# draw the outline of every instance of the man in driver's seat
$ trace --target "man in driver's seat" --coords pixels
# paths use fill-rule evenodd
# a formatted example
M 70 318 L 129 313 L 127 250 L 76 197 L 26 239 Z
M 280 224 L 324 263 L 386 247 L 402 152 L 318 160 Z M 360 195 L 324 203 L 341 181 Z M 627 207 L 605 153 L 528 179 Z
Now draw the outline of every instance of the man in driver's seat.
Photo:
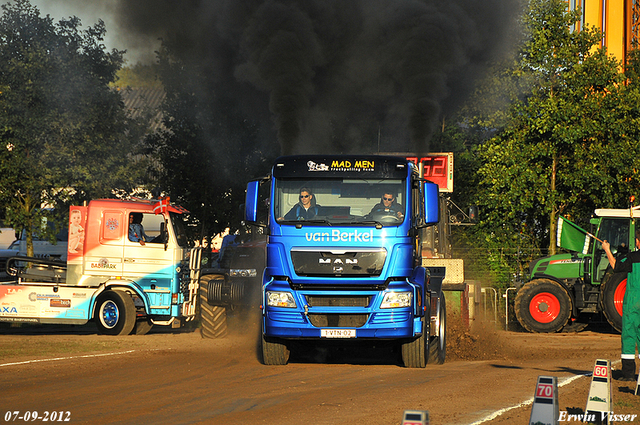
M 284 217 L 278 217 L 277 221 L 286 220 L 310 220 L 317 216 L 319 211 L 319 207 L 316 203 L 316 201 L 310 189 L 305 187 L 300 190 L 299 201 Z
M 401 220 L 404 216 L 404 209 L 402 205 L 396 202 L 395 196 L 391 193 L 385 192 L 382 197 L 380 202 L 374 206 L 368 216 L 392 215 Z

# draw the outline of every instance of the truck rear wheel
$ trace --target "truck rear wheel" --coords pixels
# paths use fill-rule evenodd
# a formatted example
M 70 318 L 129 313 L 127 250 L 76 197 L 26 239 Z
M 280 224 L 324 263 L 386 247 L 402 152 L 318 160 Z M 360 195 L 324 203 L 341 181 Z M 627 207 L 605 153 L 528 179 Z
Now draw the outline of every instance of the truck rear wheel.
M 531 332 L 551 333 L 560 331 L 567 323 L 571 315 L 572 307 L 572 302 L 570 297 L 566 290 L 558 283 L 548 279 L 536 279 L 527 283 L 519 290 L 515 300 L 515 310 L 516 316 L 520 324 L 527 330 Z
M 262 360 L 265 365 L 287 365 L 290 355 L 290 350 L 284 342 L 277 339 L 265 337 L 263 333 L 262 338 Z
M 213 306 L 208 303 L 208 291 L 209 281 L 214 280 L 224 279 L 224 277 L 219 275 L 205 275 L 200 280 L 199 293 L 200 309 L 201 335 L 203 338 L 212 339 L 221 338 L 227 336 L 227 328 L 226 311 L 225 307 L 219 306 Z
M 601 297 L 602 309 L 607 320 L 618 332 L 621 332 L 622 324 L 623 301 L 626 290 L 627 282 L 627 273 L 615 273 L 605 282 L 601 288 Z
M 125 292 L 117 290 L 107 290 L 98 296 L 95 306 L 94 317 L 99 333 L 110 335 L 127 335 L 131 333 L 136 323 L 136 309 L 132 298 Z
M 422 333 L 420 337 L 410 341 L 402 343 L 401 349 L 403 362 L 406 368 L 424 368 L 426 366 L 430 352 L 429 320 L 427 314 L 421 318 L 423 325 Z
M 431 364 L 442 364 L 445 362 L 446 354 L 446 304 L 444 294 L 441 294 L 440 304 L 438 317 L 436 322 L 437 336 L 430 337 L 429 346 L 429 357 L 428 362 Z
M 153 323 L 146 317 L 141 317 L 136 320 L 136 321 L 132 334 L 137 335 L 145 335 L 152 329 L 153 325 Z

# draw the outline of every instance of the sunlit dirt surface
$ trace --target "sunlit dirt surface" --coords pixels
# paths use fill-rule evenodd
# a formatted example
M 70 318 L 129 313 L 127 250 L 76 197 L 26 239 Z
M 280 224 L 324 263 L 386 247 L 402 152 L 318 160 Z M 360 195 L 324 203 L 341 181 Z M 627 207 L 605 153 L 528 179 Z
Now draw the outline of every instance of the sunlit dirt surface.
M 592 378 L 581 375 L 590 374 L 597 358 L 619 361 L 620 336 L 603 327 L 576 334 L 537 334 L 497 331 L 493 325 L 476 322 L 468 330 L 456 316 L 449 317 L 447 362 L 443 365 L 429 365 L 424 369 L 407 369 L 402 366 L 398 347 L 389 344 L 295 345 L 289 365 L 283 366 L 263 366 L 258 355 L 259 323 L 257 316 L 244 314 L 230 317 L 230 336 L 220 340 L 203 340 L 196 328 L 154 330 L 146 336 L 109 337 L 95 334 L 95 326 L 0 328 L 0 419 L 9 411 L 68 411 L 71 423 L 94 423 L 311 424 L 400 424 L 404 410 L 429 410 L 432 424 L 528 424 L 531 406 L 513 409 L 491 420 L 486 420 L 492 413 L 521 403 L 532 398 L 538 375 L 557 376 L 559 383 L 574 376 L 582 376 L 559 390 L 560 411 L 583 412 Z M 631 394 L 634 383 L 613 381 L 614 412 L 637 414 L 640 396 Z

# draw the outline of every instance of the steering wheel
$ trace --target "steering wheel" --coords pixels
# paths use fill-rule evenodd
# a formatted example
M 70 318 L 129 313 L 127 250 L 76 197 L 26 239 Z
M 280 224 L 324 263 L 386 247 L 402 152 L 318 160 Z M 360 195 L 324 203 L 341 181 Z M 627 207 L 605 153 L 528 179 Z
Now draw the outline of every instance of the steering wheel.
M 378 221 L 384 224 L 394 224 L 402 222 L 402 218 L 397 216 L 397 213 L 393 212 L 375 212 L 371 215 L 373 220 Z

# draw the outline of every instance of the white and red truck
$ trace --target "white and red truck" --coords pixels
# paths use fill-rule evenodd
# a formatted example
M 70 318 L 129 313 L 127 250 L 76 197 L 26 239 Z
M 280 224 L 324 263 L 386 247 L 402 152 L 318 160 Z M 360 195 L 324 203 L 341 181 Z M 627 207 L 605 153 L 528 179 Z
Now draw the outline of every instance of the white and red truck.
M 181 215 L 187 210 L 170 203 L 168 197 L 158 200 L 127 200 L 105 199 L 91 201 L 87 206 L 70 206 L 69 236 L 66 262 L 48 260 L 40 258 L 14 257 L 7 261 L 7 270 L 10 275 L 6 282 L 0 282 L 0 322 L 66 324 L 83 324 L 94 319 L 100 333 L 118 335 L 147 333 L 153 325 L 171 325 L 175 327 L 196 317 L 200 272 L 201 248 L 189 248 Z M 130 223 L 133 216 L 144 228 L 144 236 L 131 234 Z

